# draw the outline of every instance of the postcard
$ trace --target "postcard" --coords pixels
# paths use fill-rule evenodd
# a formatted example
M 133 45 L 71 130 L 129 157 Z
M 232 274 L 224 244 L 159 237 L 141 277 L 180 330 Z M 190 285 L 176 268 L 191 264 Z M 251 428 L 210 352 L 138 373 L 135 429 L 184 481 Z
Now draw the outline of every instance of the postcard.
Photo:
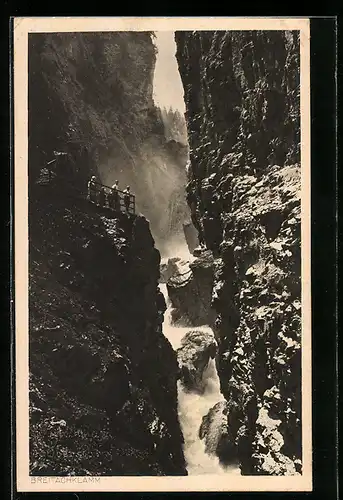
M 15 309 L 16 485 L 18 492 L 119 491 L 312 491 L 310 203 L 310 34 L 308 18 L 144 17 L 23 17 L 14 19 L 14 73 Z

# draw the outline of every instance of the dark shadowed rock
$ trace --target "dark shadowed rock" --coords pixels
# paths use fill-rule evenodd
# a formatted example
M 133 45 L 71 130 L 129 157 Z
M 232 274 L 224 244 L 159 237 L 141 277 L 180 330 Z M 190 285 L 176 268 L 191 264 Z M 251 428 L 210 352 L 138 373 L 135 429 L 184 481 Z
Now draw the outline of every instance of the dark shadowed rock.
M 203 377 L 204 372 L 208 365 L 210 359 L 215 357 L 217 349 L 217 344 L 213 335 L 210 331 L 192 330 L 186 334 L 182 340 L 181 347 L 176 351 L 181 376 L 181 380 L 185 388 L 190 391 L 203 392 L 206 382 Z
M 193 254 L 194 249 L 199 245 L 198 235 L 194 225 L 190 222 L 183 224 L 183 229 L 188 248 L 190 253 Z
M 174 351 L 162 333 L 163 314 L 167 305 L 158 287 L 160 256 L 154 245 L 148 222 L 142 217 L 106 216 L 85 200 L 67 196 L 48 186 L 38 186 L 30 199 L 30 293 L 29 297 L 30 317 L 30 472 L 34 475 L 186 475 L 182 447 L 183 439 L 177 416 L 177 391 L 178 365 Z

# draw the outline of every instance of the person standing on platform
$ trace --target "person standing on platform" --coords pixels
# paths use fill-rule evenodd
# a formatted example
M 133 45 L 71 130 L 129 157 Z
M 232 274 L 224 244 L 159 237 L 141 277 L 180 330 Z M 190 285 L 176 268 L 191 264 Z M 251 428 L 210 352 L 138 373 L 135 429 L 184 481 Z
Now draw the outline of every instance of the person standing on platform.
M 97 196 L 96 189 L 96 177 L 93 175 L 89 181 L 88 184 L 88 200 L 94 203 L 96 203 L 96 194 Z
M 120 208 L 119 203 L 119 197 L 118 188 L 119 184 L 117 179 L 113 185 L 112 184 L 111 190 L 109 194 L 109 203 L 110 207 L 114 209 L 115 211 L 119 211 Z
M 125 208 L 127 213 L 129 213 L 130 205 L 130 201 L 131 195 L 130 190 L 130 186 L 127 186 L 123 193 L 124 193 L 124 202 Z

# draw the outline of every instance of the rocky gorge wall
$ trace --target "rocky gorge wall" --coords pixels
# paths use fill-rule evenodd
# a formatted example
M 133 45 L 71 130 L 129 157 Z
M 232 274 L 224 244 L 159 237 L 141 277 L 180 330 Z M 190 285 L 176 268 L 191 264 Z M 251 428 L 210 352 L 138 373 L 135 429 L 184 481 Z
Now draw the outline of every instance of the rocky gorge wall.
M 301 214 L 300 189 L 300 113 L 299 36 L 297 32 L 275 31 L 255 31 L 219 32 L 176 32 L 177 58 L 184 89 L 190 153 L 190 165 L 188 171 L 187 198 L 200 239 L 214 254 L 214 283 L 212 293 L 212 305 L 216 312 L 215 333 L 218 343 L 217 368 L 221 384 L 221 390 L 227 402 L 228 434 L 232 437 L 243 474 L 301 474 L 301 278 L 300 228 Z
M 158 288 L 160 254 L 154 246 L 148 223 L 144 217 L 115 216 L 109 212 L 102 212 L 92 204 L 65 189 L 61 196 L 61 185 L 36 186 L 30 204 L 29 329 L 30 399 L 30 473 L 40 475 L 186 475 L 182 447 L 183 439 L 177 416 L 177 386 L 178 368 L 175 353 L 162 333 L 163 314 L 166 308 L 164 298 Z
M 152 233 L 161 239 L 171 234 L 182 215 L 182 206 L 175 207 L 183 181 L 179 174 L 186 157 L 185 147 L 165 140 L 163 126 L 152 100 L 152 81 L 156 54 L 151 33 L 49 33 L 29 35 L 29 237 L 30 473 L 38 475 L 186 475 L 182 446 L 183 439 L 177 415 L 177 387 L 178 367 L 175 353 L 162 333 L 163 314 L 167 305 L 158 288 L 160 257 Z M 120 187 L 129 183 L 136 196 L 137 216 L 116 214 L 108 209 L 97 207 L 86 200 L 86 183 L 92 173 L 107 184 L 119 179 Z M 54 152 L 67 152 L 65 163 L 58 162 L 50 182 L 43 166 L 54 158 Z M 162 205 L 166 210 L 156 211 Z
M 54 158 L 54 151 L 67 152 L 70 165 L 70 175 L 82 190 L 86 191 L 86 182 L 93 173 L 102 182 L 111 186 L 117 179 L 122 190 L 129 184 L 136 197 L 136 208 L 149 219 L 153 235 L 160 248 L 176 233 L 182 233 L 182 224 L 188 217 L 188 207 L 184 198 L 185 168 L 188 156 L 188 146 L 176 140 L 171 140 L 163 122 L 161 110 L 155 106 L 153 99 L 153 82 L 156 59 L 156 49 L 152 32 L 91 32 L 87 33 L 37 33 L 29 35 L 29 171 L 30 183 L 36 180 L 42 167 Z

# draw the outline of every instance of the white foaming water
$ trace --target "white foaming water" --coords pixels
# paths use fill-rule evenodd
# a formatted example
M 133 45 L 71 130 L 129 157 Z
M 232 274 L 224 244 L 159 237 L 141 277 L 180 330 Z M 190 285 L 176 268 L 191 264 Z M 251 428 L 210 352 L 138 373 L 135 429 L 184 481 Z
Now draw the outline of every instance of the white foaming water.
M 164 336 L 168 339 L 172 346 L 175 351 L 181 346 L 181 342 L 186 333 L 193 329 L 207 332 L 212 334 L 212 329 L 208 326 L 193 327 L 173 326 L 171 323 L 171 309 L 166 284 L 162 283 L 159 286 L 159 287 L 164 296 L 167 305 L 167 309 L 164 314 L 163 331 Z
M 190 253 L 188 247 L 186 243 L 182 243 L 183 236 L 177 235 L 173 237 L 175 239 L 170 239 L 163 249 L 161 253 L 162 260 L 166 261 L 170 258 L 172 258 L 176 256 L 182 260 L 185 261 L 191 262 L 195 260 L 194 255 Z
M 204 379 L 206 383 L 205 389 L 203 394 L 186 391 L 183 386 L 180 379 L 177 384 L 178 392 L 178 410 L 179 420 L 184 439 L 184 453 L 187 469 L 189 475 L 216 474 L 233 474 L 240 475 L 240 471 L 239 467 L 233 466 L 224 466 L 220 464 L 218 457 L 206 453 L 205 448 L 205 442 L 199 438 L 199 431 L 203 418 L 215 404 L 225 399 L 220 391 L 220 383 L 216 368 L 215 361 L 211 358 L 208 366 L 204 373 Z M 193 328 L 189 327 L 180 327 L 171 325 L 170 310 L 170 302 L 168 296 L 167 289 L 165 284 L 160 284 L 160 290 L 164 295 L 167 305 L 164 317 L 163 332 L 170 342 L 174 350 L 178 349 L 185 334 Z M 204 331 L 213 334 L 211 328 L 205 325 L 193 329 Z

